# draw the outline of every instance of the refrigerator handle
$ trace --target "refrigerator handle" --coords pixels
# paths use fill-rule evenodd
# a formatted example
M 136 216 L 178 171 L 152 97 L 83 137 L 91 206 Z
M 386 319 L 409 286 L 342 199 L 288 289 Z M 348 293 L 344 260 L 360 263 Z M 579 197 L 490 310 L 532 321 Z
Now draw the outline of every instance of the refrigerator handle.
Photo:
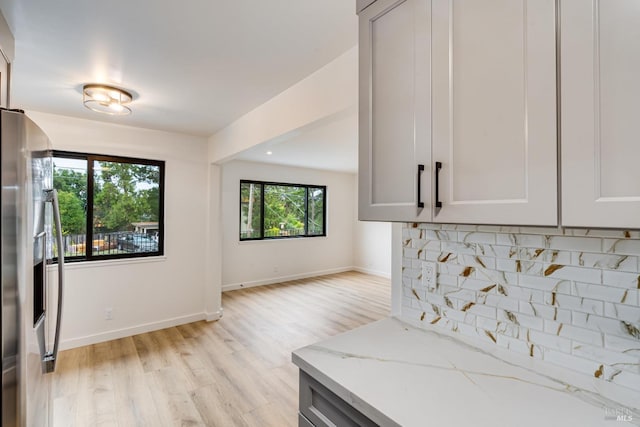
M 58 293 L 57 310 L 55 334 L 53 347 L 52 351 L 46 354 L 44 360 L 46 373 L 50 373 L 55 371 L 56 362 L 58 353 L 62 315 L 63 294 L 64 286 L 64 250 L 62 232 L 60 213 L 57 190 L 47 190 L 48 196 L 46 200 L 52 202 L 54 222 L 56 230 L 56 236 L 58 252 Z

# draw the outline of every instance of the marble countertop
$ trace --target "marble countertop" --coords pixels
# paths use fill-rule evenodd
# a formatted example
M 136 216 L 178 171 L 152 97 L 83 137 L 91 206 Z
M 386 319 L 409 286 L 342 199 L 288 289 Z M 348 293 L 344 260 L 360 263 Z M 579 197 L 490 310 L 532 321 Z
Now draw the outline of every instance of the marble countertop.
M 458 335 L 449 335 L 442 331 L 418 329 L 396 318 L 388 318 L 294 351 L 291 357 L 294 363 L 373 421 L 383 426 L 467 426 L 482 427 L 519 426 L 523 427 L 640 425 L 640 395 L 630 390 L 617 388 L 596 379 L 501 349 L 485 347 Z M 615 420 L 618 415 L 626 416 L 626 421 Z

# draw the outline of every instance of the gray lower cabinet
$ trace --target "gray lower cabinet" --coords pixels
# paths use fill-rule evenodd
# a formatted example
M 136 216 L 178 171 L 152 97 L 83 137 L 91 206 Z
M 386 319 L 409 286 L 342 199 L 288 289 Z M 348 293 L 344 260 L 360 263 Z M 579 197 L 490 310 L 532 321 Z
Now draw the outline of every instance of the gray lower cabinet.
M 375 423 L 305 372 L 300 369 L 299 406 L 299 427 L 351 427 L 364 426 L 368 427 L 379 426 Z

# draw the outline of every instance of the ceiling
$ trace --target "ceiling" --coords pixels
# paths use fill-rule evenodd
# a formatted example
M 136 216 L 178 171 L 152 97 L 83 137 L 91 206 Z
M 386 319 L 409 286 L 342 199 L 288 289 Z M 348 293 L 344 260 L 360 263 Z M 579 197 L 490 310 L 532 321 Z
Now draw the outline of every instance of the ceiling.
M 235 159 L 278 164 L 292 166 L 356 173 L 358 160 L 357 143 L 358 139 L 357 124 L 357 115 L 356 111 L 350 111 L 343 116 L 326 123 L 317 123 L 311 126 L 279 137 L 246 150 L 235 157 Z
M 186 2 L 167 0 L 56 0 L 0 0 L 0 7 L 16 38 L 16 56 L 13 66 L 12 107 L 142 127 L 208 136 L 253 109 L 332 60 L 356 44 L 357 24 L 354 1 L 344 0 L 190 0 Z M 81 88 L 84 83 L 111 83 L 134 93 L 131 116 L 114 118 L 89 111 L 82 106 Z M 315 151 L 306 157 L 321 156 L 323 146 L 328 147 L 331 130 L 311 129 L 309 136 Z M 308 141 L 301 135 L 291 135 L 280 143 L 299 151 L 299 143 Z M 333 125 L 333 132 L 340 129 L 350 133 L 353 153 L 356 128 L 339 121 Z M 272 160 L 283 153 L 274 149 Z M 260 157 L 257 150 L 246 155 Z M 289 162 L 292 158 L 284 156 L 282 162 Z

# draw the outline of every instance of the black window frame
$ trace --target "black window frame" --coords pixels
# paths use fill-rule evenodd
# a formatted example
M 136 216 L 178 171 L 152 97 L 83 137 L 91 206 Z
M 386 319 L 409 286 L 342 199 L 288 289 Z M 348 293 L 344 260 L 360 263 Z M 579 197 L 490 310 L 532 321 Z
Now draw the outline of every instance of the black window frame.
M 101 161 L 119 163 L 124 163 L 155 166 L 159 168 L 159 183 L 158 232 L 158 250 L 151 252 L 136 252 L 115 254 L 93 255 L 93 244 L 85 244 L 85 254 L 76 256 L 65 256 L 65 262 L 103 261 L 110 260 L 140 258 L 164 256 L 164 231 L 165 227 L 164 218 L 165 183 L 165 161 L 131 157 L 77 152 L 58 150 L 52 150 L 51 155 L 54 162 L 55 157 L 83 160 L 87 160 L 87 195 L 86 222 L 85 226 L 86 230 L 85 242 L 94 242 L 93 220 L 94 178 L 94 161 Z M 57 263 L 57 257 L 53 257 L 53 263 Z
M 239 232 L 238 236 L 240 242 L 268 240 L 279 240 L 322 237 L 327 237 L 327 185 L 299 184 L 267 181 L 253 180 L 240 180 L 238 197 L 239 203 Z M 296 187 L 305 188 L 305 234 L 301 235 L 283 236 L 264 236 L 265 213 L 264 204 L 265 186 L 270 186 Z M 242 188 L 243 184 L 257 184 L 261 185 L 261 201 L 260 210 L 261 216 L 260 233 L 261 237 L 242 238 Z M 322 234 L 308 234 L 309 189 L 322 189 L 323 193 Z

